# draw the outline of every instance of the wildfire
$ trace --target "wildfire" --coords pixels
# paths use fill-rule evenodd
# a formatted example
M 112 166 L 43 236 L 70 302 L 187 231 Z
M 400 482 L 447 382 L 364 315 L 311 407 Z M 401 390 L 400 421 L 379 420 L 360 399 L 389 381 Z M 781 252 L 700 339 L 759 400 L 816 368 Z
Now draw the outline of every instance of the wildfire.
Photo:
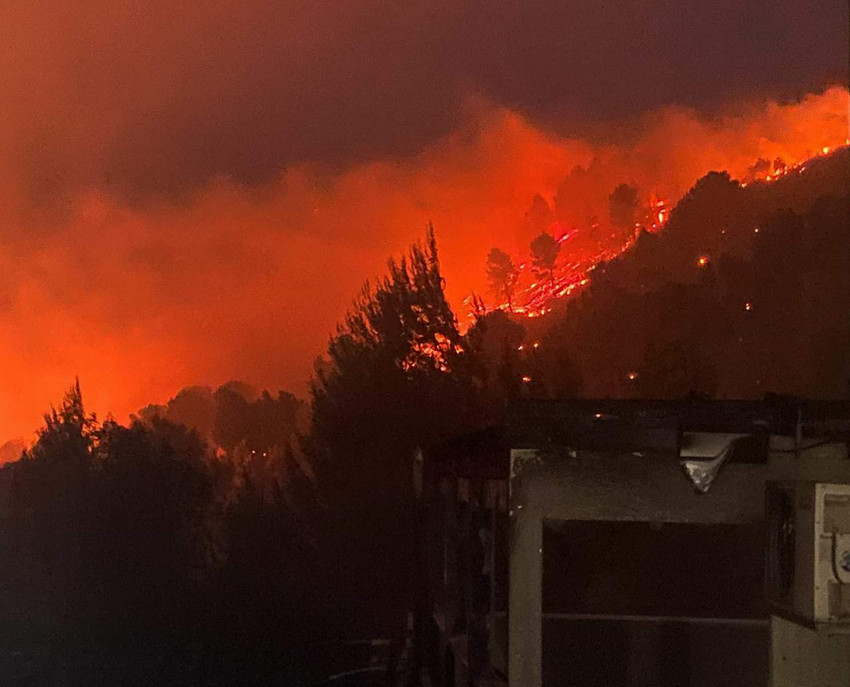
M 653 195 L 650 202 L 648 215 L 646 224 L 648 225 L 646 228 L 652 231 L 660 231 L 666 223 L 669 217 L 670 209 L 665 201 L 656 197 Z M 636 229 L 640 230 L 645 227 L 640 223 L 636 223 Z
M 587 251 L 576 247 L 576 241 L 581 241 L 582 231 L 574 227 L 564 228 L 558 221 L 549 226 L 549 231 L 563 248 L 561 255 L 568 251 L 569 262 L 563 261 L 555 266 L 550 275 L 542 276 L 533 270 L 529 262 L 518 263 L 511 303 L 501 302 L 494 307 L 530 318 L 542 317 L 552 311 L 554 302 L 571 296 L 590 283 L 592 271 L 601 263 L 612 260 L 632 248 L 641 232 L 646 231 L 653 233 L 661 231 L 669 219 L 672 204 L 653 194 L 638 216 L 634 232 L 624 240 L 614 241 L 616 233 L 613 229 L 608 239 L 598 242 L 595 250 Z M 751 168 L 746 180 L 739 183 L 742 188 L 751 183 L 772 183 L 786 176 L 803 173 L 806 169 L 806 160 L 790 163 L 778 157 L 772 162 L 760 158 Z M 711 261 L 710 255 L 703 254 L 696 257 L 696 266 L 701 269 L 707 268 Z M 838 147 L 822 146 L 816 155 L 829 155 Z M 630 372 L 627 379 L 634 382 L 638 373 Z M 591 225 L 591 231 L 598 231 L 601 225 L 597 222 Z M 752 303 L 746 303 L 745 310 L 752 311 Z M 754 227 L 754 233 L 759 234 L 759 227 Z
M 557 266 L 550 277 L 541 277 L 533 271 L 530 263 L 524 262 L 517 266 L 516 288 L 510 304 L 506 301 L 498 304 L 497 308 L 530 318 L 541 317 L 551 312 L 553 302 L 570 296 L 590 283 L 589 273 L 602 261 L 612 260 L 631 247 L 638 237 L 632 234 L 618 247 L 603 249 L 585 258 Z M 562 244 L 569 240 L 578 233 L 576 229 L 571 229 L 555 240 Z M 663 202 L 659 202 L 659 213 L 665 223 L 667 214 Z M 534 347 L 539 347 L 539 342 Z
M 450 371 L 448 359 L 451 354 L 460 355 L 464 353 L 463 347 L 458 344 L 452 344 L 448 337 L 438 332 L 436 332 L 432 341 L 425 340 L 414 343 L 408 356 L 401 363 L 402 368 L 406 373 L 417 369 L 422 370 L 431 369 L 446 373 Z
M 788 164 L 781 158 L 777 158 L 771 163 L 765 160 L 759 161 L 751 167 L 750 173 L 745 180 L 740 183 L 741 188 L 747 187 L 749 183 L 771 183 L 788 176 L 805 172 L 807 167 L 806 161 L 802 161 L 792 164 Z M 817 152 L 817 156 L 825 156 L 837 149 L 835 147 L 824 146 Z M 845 141 L 845 146 L 848 145 Z

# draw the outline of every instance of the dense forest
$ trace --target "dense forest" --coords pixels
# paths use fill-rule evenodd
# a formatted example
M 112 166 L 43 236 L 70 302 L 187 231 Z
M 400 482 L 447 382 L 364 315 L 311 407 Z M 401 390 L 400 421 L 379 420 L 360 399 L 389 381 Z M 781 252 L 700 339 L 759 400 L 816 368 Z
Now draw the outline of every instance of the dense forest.
M 662 232 L 641 231 L 631 251 L 591 270 L 588 288 L 553 303 L 547 317 L 532 318 L 480 307 L 474 324 L 464 333 L 445 296 L 434 231 L 389 266 L 384 277 L 366 285 L 316 363 L 310 399 L 258 391 L 237 380 L 216 388 L 186 387 L 167 403 L 146 406 L 126 426 L 87 413 L 79 381 L 46 415 L 35 443 L 0 471 L 0 612 L 5 630 L 0 670 L 14 684 L 310 684 L 333 662 L 333 645 L 344 639 L 404 634 L 404 614 L 415 602 L 408 583 L 413 570 L 411 457 L 415 448 L 499 423 L 507 401 L 518 398 L 707 396 L 752 399 L 770 392 L 822 398 L 844 397 L 850 388 L 850 203 L 847 148 L 811 163 L 805 173 L 774 182 L 743 185 L 716 171 L 702 178 L 673 210 Z M 554 280 L 559 255 L 552 242 L 538 236 L 529 250 L 543 276 Z M 486 260 L 493 280 L 503 288 L 510 274 L 510 257 L 495 247 Z M 630 204 L 629 187 L 616 192 Z

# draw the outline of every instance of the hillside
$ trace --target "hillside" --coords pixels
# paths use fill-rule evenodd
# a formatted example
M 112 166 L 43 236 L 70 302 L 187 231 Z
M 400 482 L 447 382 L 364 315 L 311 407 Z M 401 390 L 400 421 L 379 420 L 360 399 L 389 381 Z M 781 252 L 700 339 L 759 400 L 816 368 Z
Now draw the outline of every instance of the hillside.
M 743 185 L 723 173 L 713 172 L 701 178 L 673 210 L 663 230 L 654 234 L 643 232 L 633 246 L 616 259 L 596 266 L 590 273 L 590 284 L 577 296 L 552 303 L 549 315 L 534 320 L 511 318 L 525 330 L 522 349 L 512 353 L 526 393 L 535 396 L 576 395 L 592 397 L 677 397 L 693 391 L 719 397 L 755 398 L 771 392 L 830 398 L 846 395 L 850 379 L 850 155 L 847 147 L 809 161 L 782 178 Z

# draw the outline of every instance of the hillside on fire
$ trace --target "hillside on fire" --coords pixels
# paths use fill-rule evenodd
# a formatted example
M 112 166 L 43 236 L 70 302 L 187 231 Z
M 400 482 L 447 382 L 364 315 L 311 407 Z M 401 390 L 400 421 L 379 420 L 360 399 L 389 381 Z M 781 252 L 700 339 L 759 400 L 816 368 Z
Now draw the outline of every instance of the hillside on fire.
M 658 227 L 630 215 L 621 232 L 634 232 L 622 252 L 588 265 L 576 281 L 568 237 L 535 238 L 528 259 L 538 275 L 523 298 L 538 310 L 508 305 L 489 309 L 476 297 L 473 323 L 464 332 L 446 297 L 438 254 L 439 226 L 388 267 L 386 275 L 366 285 L 316 364 L 309 399 L 257 391 L 245 382 L 186 387 L 166 403 L 152 402 L 123 425 L 110 418 L 101 421 L 85 409 L 79 381 L 46 419 L 34 444 L 0 470 L 0 615 L 19 630 L 7 639 L 14 652 L 0 655 L 0 670 L 30 684 L 109 682 L 140 674 L 151 661 L 162 679 L 184 684 L 311 684 L 333 662 L 333 643 L 362 636 L 404 635 L 404 613 L 413 607 L 415 510 L 409 460 L 414 448 L 500 424 L 507 401 L 520 398 L 761 398 L 767 394 L 846 399 L 850 377 L 850 182 L 847 146 L 807 161 L 792 172 L 742 183 L 720 170 L 700 178 Z M 496 246 L 487 258 L 496 292 L 503 291 L 515 260 Z M 575 289 L 554 289 L 569 274 Z
M 484 316 L 475 327 L 486 328 L 489 320 L 510 321 L 512 327 L 495 335 L 505 337 L 504 360 L 521 372 L 522 394 L 554 398 L 563 396 L 656 398 L 679 397 L 691 392 L 722 398 L 755 398 L 769 392 L 828 398 L 846 396 L 850 382 L 850 363 L 845 353 L 850 342 L 850 288 L 845 265 L 850 264 L 848 147 L 807 161 L 800 172 L 774 180 L 739 183 L 724 172 L 712 172 L 700 179 L 674 209 L 662 229 L 636 224 L 634 241 L 618 257 L 589 266 L 575 295 L 545 300 L 546 317 L 530 318 L 507 307 Z

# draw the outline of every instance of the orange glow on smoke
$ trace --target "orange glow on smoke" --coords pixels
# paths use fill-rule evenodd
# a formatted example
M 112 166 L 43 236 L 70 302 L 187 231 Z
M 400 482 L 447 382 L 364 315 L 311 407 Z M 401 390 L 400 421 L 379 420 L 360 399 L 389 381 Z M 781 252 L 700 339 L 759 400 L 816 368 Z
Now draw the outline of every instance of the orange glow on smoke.
M 814 156 L 828 154 L 847 141 L 848 91 L 835 87 L 820 96 L 811 96 L 798 105 L 778 105 L 770 102 L 758 115 L 725 118 L 710 122 L 694 118 L 692 113 L 670 108 L 653 119 L 659 125 L 630 150 L 608 150 L 596 153 L 596 164 L 607 167 L 596 190 L 596 222 L 590 227 L 565 225 L 562 218 L 547 229 L 562 246 L 553 276 L 541 279 L 527 262 L 518 261 L 518 280 L 509 306 L 506 301 L 496 302 L 493 307 L 534 318 L 551 313 L 553 301 L 570 296 L 590 281 L 593 269 L 599 262 L 611 260 L 632 246 L 640 231 L 658 232 L 666 225 L 671 209 L 691 184 L 710 170 L 727 170 L 744 187 L 751 183 L 770 183 L 787 176 L 804 172 L 806 160 Z M 638 211 L 640 221 L 635 223 L 635 235 L 618 238 L 605 217 L 607 193 L 625 179 L 636 179 L 639 190 L 650 193 Z M 590 232 L 603 233 L 602 239 L 592 243 L 584 239 Z M 708 267 L 710 256 L 697 257 L 697 267 Z M 558 189 L 548 195 L 539 189 L 544 198 L 552 198 Z M 516 256 L 522 256 L 526 246 L 520 246 Z M 653 167 L 662 170 L 657 174 L 648 174 Z
M 102 416 L 111 411 L 121 421 L 147 403 L 165 401 L 185 384 L 219 384 L 236 377 L 262 388 L 285 388 L 304 395 L 312 364 L 366 278 L 384 273 L 385 261 L 422 237 L 429 221 L 435 225 L 449 299 L 465 322 L 467 295 L 486 292 L 485 256 L 494 245 L 513 255 L 519 268 L 513 311 L 533 318 L 548 314 L 554 301 L 586 288 L 599 261 L 612 259 L 635 243 L 635 229 L 613 231 L 608 218 L 608 196 L 619 183 L 635 184 L 639 192 L 638 223 L 648 231 L 660 231 L 677 201 L 707 171 L 723 168 L 745 183 L 767 183 L 802 170 L 801 161 L 841 146 L 847 137 L 848 90 L 835 87 L 794 104 L 755 103 L 745 110 L 710 119 L 683 108 L 669 108 L 649 113 L 632 128 L 632 138 L 614 145 L 560 137 L 530 123 L 519 114 L 483 101 L 470 101 L 460 128 L 410 158 L 362 163 L 343 171 L 329 172 L 307 164 L 293 165 L 264 187 L 250 190 L 224 177 L 186 200 L 130 207 L 96 184 L 69 197 L 58 210 L 34 205 L 12 169 L 0 168 L 0 224 L 22 228 L 37 239 L 0 247 L 0 443 L 15 436 L 31 437 L 43 412 L 79 374 L 87 403 Z M 544 225 L 561 245 L 554 275 L 534 275 L 528 256 L 529 241 L 542 230 L 526 217 L 535 193 L 553 207 L 561 184 L 576 166 L 588 171 Z M 446 362 L 440 346 L 422 345 L 408 364 L 441 367 Z M 748 180 L 748 170 L 758 158 L 774 161 L 762 181 Z M 508 307 L 488 295 L 490 307 Z

